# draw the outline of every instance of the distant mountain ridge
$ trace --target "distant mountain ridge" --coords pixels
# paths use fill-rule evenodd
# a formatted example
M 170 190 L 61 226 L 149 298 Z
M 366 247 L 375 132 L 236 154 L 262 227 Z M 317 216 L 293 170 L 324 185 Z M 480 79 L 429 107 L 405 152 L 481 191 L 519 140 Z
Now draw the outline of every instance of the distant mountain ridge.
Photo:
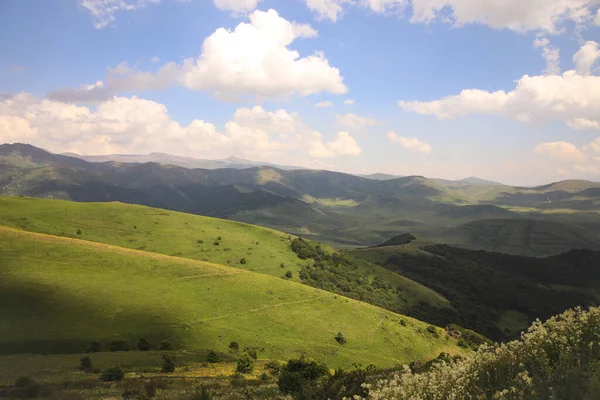
M 430 179 L 420 176 L 409 176 L 382 180 L 323 170 L 285 170 L 270 166 L 207 169 L 182 167 L 163 162 L 131 163 L 120 161 L 89 162 L 75 157 L 52 154 L 29 144 L 0 145 L 0 194 L 58 198 L 84 202 L 105 202 L 116 201 L 150 206 L 253 223 L 337 245 L 360 247 L 377 245 L 400 232 L 410 232 L 418 237 L 448 244 L 486 250 L 503 249 L 513 254 L 546 255 L 554 253 L 552 243 L 557 243 L 561 251 L 580 248 L 600 249 L 600 184 L 584 181 L 567 181 L 534 188 L 505 186 L 475 178 L 453 181 Z M 499 219 L 510 229 L 497 240 L 492 236 Z M 528 223 L 533 220 L 544 220 L 544 224 Z M 551 238 L 540 230 L 552 232 Z M 516 242 L 511 237 L 523 238 Z

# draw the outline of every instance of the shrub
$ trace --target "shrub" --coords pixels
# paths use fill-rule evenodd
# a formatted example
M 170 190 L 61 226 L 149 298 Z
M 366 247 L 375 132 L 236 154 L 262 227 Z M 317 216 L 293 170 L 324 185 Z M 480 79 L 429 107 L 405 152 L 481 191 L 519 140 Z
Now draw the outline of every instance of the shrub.
M 403 319 L 400 320 L 400 325 L 403 326 L 407 326 L 407 324 L 405 320 Z
M 261 382 L 265 383 L 265 382 L 269 381 L 269 375 L 267 373 L 263 372 L 260 376 L 260 378 Z
M 203 244 L 204 243 L 202 239 L 198 239 L 200 240 L 197 240 L 198 245 L 199 244 Z
M 121 381 L 124 377 L 125 374 L 121 367 L 117 366 L 112 366 L 114 367 L 110 367 L 103 372 L 100 377 L 100 380 L 104 382 L 110 382 Z
M 272 376 L 278 376 L 281 371 L 282 367 L 282 365 L 278 362 L 274 360 L 273 361 L 269 361 L 265 366 L 265 370 L 269 372 Z
M 221 241 L 222 240 L 222 236 L 218 236 L 216 240 Z
M 102 351 L 102 346 L 100 342 L 98 341 L 93 341 L 89 343 L 85 352 L 88 353 L 94 353 Z
M 220 244 L 221 243 L 217 240 L 215 240 L 213 244 L 216 246 L 219 246 Z
M 193 400 L 212 400 L 212 396 L 209 391 L 203 384 L 192 399 Z
M 110 342 L 108 347 L 109 351 L 113 352 L 124 351 L 129 351 L 130 347 L 129 343 L 125 340 L 115 340 L 117 341 L 112 341 Z
M 280 266 L 280 268 L 284 269 L 285 268 L 285 264 L 283 263 L 281 263 Z
M 244 352 L 250 356 L 255 360 L 259 359 L 258 358 L 258 353 L 257 349 L 253 348 L 246 348 L 245 347 Z
M 295 398 L 305 398 L 309 397 L 309 393 L 312 389 L 314 382 L 328 374 L 328 369 L 324 364 L 320 364 L 314 361 L 301 358 L 297 359 L 291 359 L 282 369 L 278 381 L 279 390 L 284 394 L 291 395 Z
M 347 342 L 345 338 L 343 333 L 341 332 L 337 332 L 339 333 L 335 336 L 335 340 L 340 344 L 343 345 L 347 343 Z
M 237 353 L 239 350 L 239 346 L 238 342 L 234 341 L 233 341 L 229 344 L 229 348 L 231 352 Z
M 294 274 L 290 271 L 287 271 L 285 275 L 286 278 L 291 279 L 293 275 Z
M 159 343 L 158 350 L 167 351 L 172 351 L 174 348 L 172 342 L 171 342 L 167 340 L 164 340 Z
M 139 339 L 137 347 L 139 351 L 147 351 L 151 350 L 152 347 L 150 342 L 145 338 L 141 338 Z
M 246 264 L 247 262 L 245 258 L 243 258 L 240 260 L 240 264 Z
M 162 354 L 162 372 L 167 373 L 171 373 L 175 371 L 176 366 L 175 357 L 173 356 L 164 354 L 163 356 Z
M 217 353 L 214 351 L 210 351 L 207 356 L 207 362 L 212 363 L 217 363 L 219 360 Z
M 82 233 L 82 232 L 79 228 L 76 233 L 77 235 L 81 235 Z
M 429 325 L 426 329 L 426 331 L 434 336 L 434 337 L 439 338 L 439 334 L 435 326 L 431 325 Z
M 32 378 L 28 377 L 20 377 L 15 381 L 15 385 L 17 389 L 14 394 L 18 398 L 34 398 L 39 395 L 40 387 Z M 9 397 L 13 397 L 10 394 Z
M 93 369 L 93 365 L 90 357 L 88 356 L 84 356 L 80 358 L 80 369 L 86 372 L 88 372 L 92 370 Z
M 254 361 L 255 361 L 248 353 L 244 353 L 238 358 L 237 363 L 237 365 L 236 372 L 244 374 L 248 374 L 252 372 L 254 368 Z

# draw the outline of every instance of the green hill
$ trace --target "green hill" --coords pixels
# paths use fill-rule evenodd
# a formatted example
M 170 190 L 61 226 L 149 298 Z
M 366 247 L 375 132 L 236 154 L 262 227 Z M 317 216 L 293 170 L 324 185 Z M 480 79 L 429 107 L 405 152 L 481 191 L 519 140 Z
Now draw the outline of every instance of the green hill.
M 238 222 L 120 203 L 78 203 L 68 201 L 0 196 L 0 224 L 29 231 L 98 242 L 127 248 L 221 264 L 279 277 L 291 271 L 293 280 L 299 281 L 299 271 L 312 264 L 312 260 L 301 260 L 291 249 L 290 244 L 294 237 L 274 230 Z M 375 304 L 405 314 L 415 303 L 424 302 L 435 307 L 444 307 L 449 304 L 443 297 L 422 285 L 372 264 L 357 260 L 355 266 L 368 283 L 377 278 L 385 280 L 393 290 L 388 291 L 391 304 L 379 302 Z M 323 246 L 327 253 L 334 253 L 334 249 Z M 395 288 L 402 288 L 398 293 Z
M 178 347 L 191 350 L 210 349 L 225 351 L 232 340 L 243 346 L 258 346 L 261 357 L 285 359 L 302 354 L 326 362 L 332 366 L 347 366 L 354 362 L 385 366 L 407 361 L 434 357 L 441 351 L 459 352 L 453 339 L 437 338 L 428 332 L 424 323 L 386 311 L 376 307 L 282 279 L 239 269 L 187 259 L 167 256 L 69 238 L 27 232 L 0 226 L 0 321 L 0 353 L 48 352 L 57 353 L 81 352 L 87 342 L 93 340 L 108 341 L 118 339 L 134 341 L 142 335 L 155 342 L 164 339 L 171 339 Z M 345 345 L 338 344 L 334 337 L 341 330 L 348 341 Z M 408 322 L 407 327 L 400 324 L 401 318 Z

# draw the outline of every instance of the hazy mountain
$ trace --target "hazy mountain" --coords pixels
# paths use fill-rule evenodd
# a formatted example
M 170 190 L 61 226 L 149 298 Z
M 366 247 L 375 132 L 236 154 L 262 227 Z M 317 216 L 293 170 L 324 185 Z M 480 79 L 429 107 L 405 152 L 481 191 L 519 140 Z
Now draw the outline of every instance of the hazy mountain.
M 196 159 L 198 158 L 169 155 L 165 153 L 152 153 L 145 155 L 131 155 L 123 154 L 101 155 L 82 155 L 74 153 L 63 153 L 62 155 L 78 158 L 90 162 L 107 162 L 111 161 L 129 163 L 146 163 L 151 162 L 163 164 L 168 164 L 193 169 L 199 168 L 204 169 L 209 169 L 230 168 L 241 169 L 259 166 L 270 166 L 285 170 L 301 169 L 300 167 L 279 165 L 258 161 L 252 161 L 236 157 L 231 157 L 224 159 L 218 160 Z
M 267 166 L 244 168 L 191 169 L 163 162 L 142 163 L 119 161 L 89 162 L 75 157 L 53 154 L 29 145 L 0 145 L 0 194 L 61 198 L 84 202 L 115 201 L 140 204 L 255 223 L 327 242 L 357 247 L 375 245 L 401 232 L 410 232 L 418 237 L 461 246 L 521 254 L 542 255 L 552 251 L 552 243 L 561 243 L 556 249 L 595 248 L 600 241 L 600 184 L 584 181 L 567 181 L 536 188 L 524 188 L 505 186 L 473 178 L 456 181 L 445 181 L 416 176 L 380 180 L 329 171 L 305 170 L 285 170 Z M 246 160 L 230 159 L 223 161 L 238 166 Z M 506 227 L 506 234 L 494 231 Z M 549 239 L 543 231 L 553 232 Z M 504 221 L 499 228 L 498 221 Z

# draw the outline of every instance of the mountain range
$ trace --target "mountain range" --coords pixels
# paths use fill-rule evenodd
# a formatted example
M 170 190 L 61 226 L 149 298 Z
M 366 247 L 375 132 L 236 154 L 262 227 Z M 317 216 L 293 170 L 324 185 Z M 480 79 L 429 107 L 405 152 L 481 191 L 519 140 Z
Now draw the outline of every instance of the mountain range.
M 475 178 L 452 181 L 413 176 L 395 178 L 378 176 L 369 178 L 329 171 L 290 169 L 262 165 L 240 169 L 246 160 L 229 159 L 221 161 L 238 167 L 216 168 L 187 168 L 168 163 L 109 161 L 98 159 L 92 162 L 76 157 L 54 154 L 27 144 L 6 144 L 0 146 L 0 194 L 58 198 L 85 202 L 114 201 L 139 204 L 259 224 L 339 246 L 356 247 L 379 244 L 400 232 L 409 232 L 419 238 L 472 249 L 481 249 L 520 255 L 548 255 L 579 248 L 600 249 L 600 183 L 584 181 L 565 181 L 532 188 L 514 187 Z M 146 157 L 167 160 L 173 156 L 153 154 Z

